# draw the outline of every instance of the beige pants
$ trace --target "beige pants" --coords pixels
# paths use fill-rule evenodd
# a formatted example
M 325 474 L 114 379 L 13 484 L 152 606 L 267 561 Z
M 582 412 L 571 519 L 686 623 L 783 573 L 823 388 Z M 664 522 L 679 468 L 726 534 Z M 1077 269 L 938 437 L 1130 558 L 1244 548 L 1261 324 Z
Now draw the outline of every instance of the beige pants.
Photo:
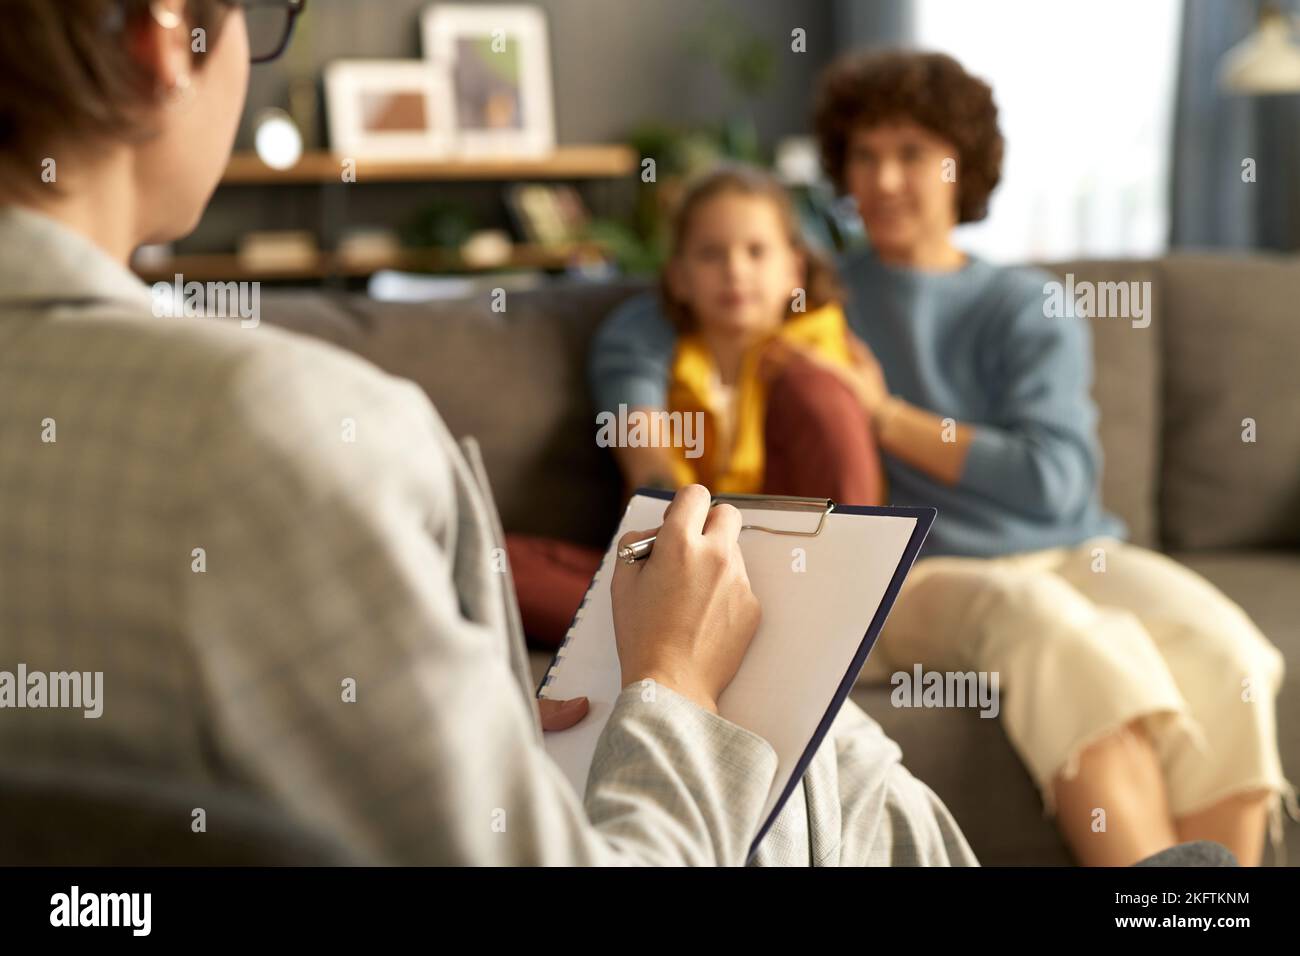
M 1081 750 L 1139 717 L 1158 749 L 1174 818 L 1197 812 L 1236 792 L 1265 788 L 1277 794 L 1270 832 L 1280 853 L 1283 801 L 1294 811 L 1295 793 L 1283 776 L 1276 739 L 1275 700 L 1283 679 L 1284 659 L 1237 605 L 1192 571 L 1160 554 L 1107 537 L 1080 545 L 990 559 L 935 557 L 918 561 L 903 588 L 879 641 L 875 675 L 920 664 L 928 670 L 998 672 L 1001 712 L 1008 737 L 1035 779 L 1048 813 L 1053 811 L 1053 779 L 1074 776 Z

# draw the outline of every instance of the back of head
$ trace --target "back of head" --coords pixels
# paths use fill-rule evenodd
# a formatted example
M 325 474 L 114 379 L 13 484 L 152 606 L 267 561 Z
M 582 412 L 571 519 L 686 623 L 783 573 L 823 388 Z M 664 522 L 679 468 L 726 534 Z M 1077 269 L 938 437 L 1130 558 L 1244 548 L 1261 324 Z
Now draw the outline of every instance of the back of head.
M 135 242 L 160 241 L 182 235 L 194 225 L 225 165 L 242 110 L 249 66 L 245 29 L 225 30 L 227 23 L 244 17 L 241 9 L 224 0 L 0 0 L 0 203 L 17 202 L 39 206 L 80 190 L 95 189 L 106 202 L 119 187 L 130 187 L 131 209 L 102 211 L 107 215 L 124 212 L 140 224 Z M 107 168 L 117 163 L 112 184 L 90 174 Z

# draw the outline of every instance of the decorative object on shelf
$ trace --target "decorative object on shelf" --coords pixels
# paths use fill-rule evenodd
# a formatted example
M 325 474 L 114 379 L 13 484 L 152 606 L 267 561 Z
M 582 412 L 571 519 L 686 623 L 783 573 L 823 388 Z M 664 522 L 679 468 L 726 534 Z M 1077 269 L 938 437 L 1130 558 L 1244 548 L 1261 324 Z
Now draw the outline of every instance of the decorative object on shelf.
M 509 235 L 501 229 L 475 231 L 462 245 L 459 250 L 462 262 L 468 269 L 488 269 L 501 268 L 510 262 L 514 247 Z
M 479 226 L 473 214 L 461 203 L 440 199 L 431 202 L 419 209 L 401 231 L 404 246 L 412 248 L 436 248 L 446 250 L 457 250 Z
M 239 241 L 237 255 L 239 266 L 249 271 L 311 270 L 317 265 L 319 252 L 315 236 L 309 231 L 286 230 L 282 231 L 256 231 L 245 234 Z
M 288 169 L 296 165 L 303 155 L 303 142 L 299 129 L 287 112 L 276 107 L 260 111 L 254 121 L 254 135 L 255 149 L 259 159 L 269 167 L 279 170 Z
M 529 5 L 492 5 L 436 4 L 426 8 L 420 16 L 424 56 L 439 68 L 450 84 L 456 153 L 464 157 L 545 155 L 555 148 L 555 135 L 551 69 L 546 18 L 539 8 Z
M 405 160 L 446 158 L 451 154 L 450 97 L 447 81 L 439 75 L 439 67 L 425 60 L 336 60 L 325 69 L 325 90 L 331 151 L 337 156 L 358 159 Z
M 353 272 L 368 268 L 379 269 L 386 268 L 401 259 L 402 251 L 399 237 L 391 230 L 375 228 L 357 228 L 348 231 L 338 242 L 336 252 L 337 259 L 341 266 Z
M 590 223 L 590 216 L 577 190 L 568 184 L 518 183 L 507 187 L 505 197 L 507 208 L 525 241 L 547 247 L 573 243 L 584 236 Z

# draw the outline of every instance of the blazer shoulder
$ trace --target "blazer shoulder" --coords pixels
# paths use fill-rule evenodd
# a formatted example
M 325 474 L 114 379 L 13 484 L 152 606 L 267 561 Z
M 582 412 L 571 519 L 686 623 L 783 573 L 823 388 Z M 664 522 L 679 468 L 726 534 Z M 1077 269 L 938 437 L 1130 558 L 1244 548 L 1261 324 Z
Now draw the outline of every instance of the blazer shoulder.
M 307 428 L 339 430 L 342 419 L 390 422 L 413 440 L 434 430 L 438 439 L 451 440 L 428 398 L 419 385 L 386 372 L 363 357 L 327 341 L 264 323 L 245 328 L 236 320 L 197 318 L 157 318 L 125 308 L 46 317 L 38 342 L 24 336 L 25 347 L 42 351 L 38 357 L 74 376 L 78 365 L 68 357 L 79 354 L 95 366 L 101 390 L 131 395 L 131 408 L 149 408 L 152 420 L 166 424 L 179 448 L 241 431 L 269 441 Z

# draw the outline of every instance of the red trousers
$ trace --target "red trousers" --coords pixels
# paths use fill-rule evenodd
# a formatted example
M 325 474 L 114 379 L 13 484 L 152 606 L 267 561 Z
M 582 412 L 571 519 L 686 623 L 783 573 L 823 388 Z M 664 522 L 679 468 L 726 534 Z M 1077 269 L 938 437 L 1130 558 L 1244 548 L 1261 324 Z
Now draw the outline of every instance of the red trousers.
M 789 362 L 769 385 L 764 431 L 765 455 L 763 494 L 826 497 L 848 504 L 881 505 L 884 493 L 879 455 L 865 413 L 844 384 L 805 360 L 795 359 Z M 602 558 L 604 551 L 553 539 L 509 533 L 506 544 L 526 634 L 532 646 L 551 649 L 559 646 Z

